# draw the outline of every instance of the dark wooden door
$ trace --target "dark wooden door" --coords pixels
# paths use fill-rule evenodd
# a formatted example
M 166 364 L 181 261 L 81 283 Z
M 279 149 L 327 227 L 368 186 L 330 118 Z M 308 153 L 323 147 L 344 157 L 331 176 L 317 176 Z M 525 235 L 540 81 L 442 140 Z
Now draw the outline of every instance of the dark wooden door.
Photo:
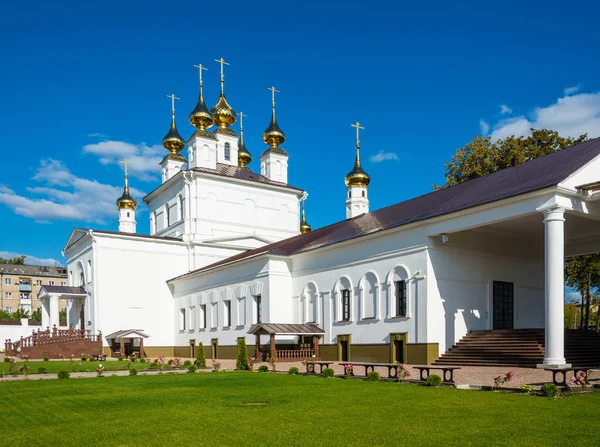
M 493 329 L 513 329 L 514 325 L 514 283 L 509 282 L 493 281 Z
M 340 340 L 341 354 L 341 361 L 344 362 L 349 361 L 348 350 L 348 341 L 346 340 L 342 340 L 341 342 Z
M 404 341 L 402 340 L 394 340 L 395 356 L 395 361 L 401 363 L 405 363 L 404 358 Z
M 85 329 L 85 322 L 84 305 L 81 306 L 80 315 L 80 329 L 83 330 Z

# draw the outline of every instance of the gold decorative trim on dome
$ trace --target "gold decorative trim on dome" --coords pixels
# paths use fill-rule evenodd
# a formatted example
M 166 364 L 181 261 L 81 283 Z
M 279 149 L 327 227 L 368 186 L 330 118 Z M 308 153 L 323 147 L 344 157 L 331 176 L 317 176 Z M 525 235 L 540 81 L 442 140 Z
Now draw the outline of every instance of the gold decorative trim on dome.
M 170 154 L 176 154 L 182 150 L 185 146 L 185 142 L 179 133 L 176 126 L 175 117 L 175 100 L 180 100 L 173 94 L 167 95 L 167 97 L 171 98 L 172 106 L 172 116 L 171 125 L 169 131 L 165 136 L 162 141 L 163 147 L 168 150 L 169 150 Z
M 124 186 L 123 194 L 117 199 L 116 204 L 118 209 L 130 209 L 135 211 L 137 207 L 137 203 L 130 194 L 128 183 L 128 170 L 127 166 L 131 163 L 127 159 L 120 161 L 124 166 L 124 171 L 125 175 Z
M 360 148 L 359 131 L 366 129 L 361 126 L 359 122 L 354 123 L 356 124 L 351 124 L 351 126 L 356 128 L 356 155 L 354 167 L 345 177 L 345 183 L 347 187 L 352 186 L 368 187 L 370 183 L 370 177 L 363 169 L 361 164 L 360 155 Z
M 194 65 L 194 67 L 199 69 L 199 98 L 196 106 L 189 115 L 189 122 L 200 131 L 204 131 L 213 125 L 214 120 L 205 103 L 203 95 L 203 86 L 202 71 L 208 70 L 202 64 Z
M 269 148 L 263 154 L 270 152 L 276 153 L 288 156 L 284 149 L 278 147 L 285 142 L 285 135 L 279 126 L 277 122 L 275 108 L 276 110 L 275 97 L 275 93 L 280 91 L 277 91 L 274 86 L 267 89 L 272 92 L 272 115 L 270 123 L 267 129 L 263 133 L 262 138 L 264 143 L 269 145 Z
M 210 110 L 214 121 L 214 124 L 218 126 L 217 132 L 230 135 L 232 134 L 225 131 L 225 130 L 236 122 L 236 112 L 228 103 L 224 93 L 224 65 L 231 65 L 222 58 L 214 61 L 220 63 L 221 90 L 219 98 L 215 106 Z M 238 136 L 237 135 L 233 130 L 233 135 Z
M 243 112 L 239 112 L 238 114 L 240 118 L 239 123 L 240 121 L 240 138 L 238 144 L 238 167 L 243 168 L 250 169 L 246 166 L 251 163 L 252 157 L 245 145 L 243 133 L 243 118 L 248 116 L 243 114 Z

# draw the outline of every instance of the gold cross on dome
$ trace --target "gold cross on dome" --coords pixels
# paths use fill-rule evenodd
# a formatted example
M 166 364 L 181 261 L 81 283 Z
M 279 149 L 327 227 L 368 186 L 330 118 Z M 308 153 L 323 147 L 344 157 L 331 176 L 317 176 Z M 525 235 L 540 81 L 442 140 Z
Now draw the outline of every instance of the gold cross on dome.
M 355 127 L 356 129 L 356 142 L 358 148 L 360 146 L 359 133 L 360 130 L 365 130 L 365 128 L 361 126 L 359 122 L 358 121 L 354 124 L 351 124 L 351 127 Z
M 130 164 L 129 160 L 125 159 L 121 160 L 118 162 L 124 165 L 125 176 L 127 177 L 128 175 L 128 165 Z
M 242 113 L 244 112 L 240 112 L 236 114 L 239 115 L 240 119 L 240 131 L 243 131 L 243 117 L 247 117 L 248 116 Z
M 221 81 L 220 79 L 221 85 L 221 92 L 223 95 L 224 89 L 224 65 L 229 65 L 227 66 L 231 65 L 222 58 L 219 59 L 214 61 L 220 63 L 220 71 Z
M 197 64 L 199 65 L 194 65 L 195 68 L 198 68 L 199 72 L 199 80 L 201 88 L 203 86 L 202 71 L 206 71 L 209 70 L 202 65 L 203 64 Z
M 179 100 L 181 99 L 177 97 L 173 94 L 169 95 L 166 96 L 169 98 L 171 98 L 172 108 L 172 115 L 175 115 L 175 100 Z
M 275 108 L 275 93 L 279 93 L 280 91 L 275 89 L 275 87 L 273 86 L 267 89 L 272 92 L 272 107 Z

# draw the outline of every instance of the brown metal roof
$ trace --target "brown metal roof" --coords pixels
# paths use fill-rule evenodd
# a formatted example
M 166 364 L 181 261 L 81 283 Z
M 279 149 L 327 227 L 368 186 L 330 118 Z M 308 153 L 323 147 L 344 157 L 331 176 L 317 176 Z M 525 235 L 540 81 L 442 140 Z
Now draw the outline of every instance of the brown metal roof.
M 254 172 L 248 168 L 240 168 L 236 166 L 226 165 L 228 164 L 217 163 L 216 169 L 197 167 L 189 169 L 189 171 L 198 172 L 234 178 L 236 179 L 254 182 L 301 191 L 302 189 L 294 187 L 286 183 L 273 181 L 262 175 Z
M 54 286 L 47 285 L 43 286 L 42 285 L 42 289 L 49 293 L 58 294 L 84 295 L 88 295 L 87 294 L 84 288 L 80 286 L 79 287 L 69 286 Z
M 106 339 L 133 338 L 147 338 L 151 337 L 140 329 L 126 329 L 124 330 L 119 330 L 105 336 Z M 133 336 L 130 334 L 136 334 L 137 336 Z
M 314 324 L 310 323 L 302 324 L 287 324 L 265 323 L 260 323 L 252 326 L 248 332 L 248 334 L 259 335 L 318 335 L 326 333 L 323 330 Z
M 560 151 L 475 179 L 371 212 L 277 242 L 255 249 L 247 251 L 180 276 L 181 277 L 264 254 L 287 256 L 323 247 L 380 231 L 448 214 L 557 185 L 600 154 L 600 137 Z

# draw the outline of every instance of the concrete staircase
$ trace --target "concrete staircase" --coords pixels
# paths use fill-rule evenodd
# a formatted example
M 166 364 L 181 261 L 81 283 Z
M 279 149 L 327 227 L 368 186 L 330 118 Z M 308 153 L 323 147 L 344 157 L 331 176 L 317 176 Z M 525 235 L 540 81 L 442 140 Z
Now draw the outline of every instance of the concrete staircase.
M 545 329 L 512 329 L 510 330 L 497 330 L 489 331 L 483 330 L 471 331 L 449 350 L 433 363 L 434 365 L 481 366 L 506 366 L 532 368 L 543 362 L 545 338 Z M 565 355 L 567 362 L 577 366 L 600 366 L 600 335 L 592 331 L 565 330 Z

